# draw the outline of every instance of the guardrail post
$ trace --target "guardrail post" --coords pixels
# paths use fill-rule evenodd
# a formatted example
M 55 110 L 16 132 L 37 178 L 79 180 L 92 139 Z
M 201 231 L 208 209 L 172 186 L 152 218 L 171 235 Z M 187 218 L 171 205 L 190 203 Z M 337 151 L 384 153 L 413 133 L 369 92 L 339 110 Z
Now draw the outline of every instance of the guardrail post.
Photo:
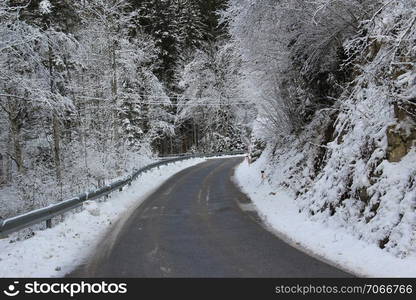
M 3 239 L 9 238 L 8 237 L 8 235 L 1 232 L 0 233 L 0 240 Z M 3 219 L 0 218 L 0 229 L 3 229 Z
M 46 222 L 46 227 L 48 228 L 52 228 L 52 219 L 47 219 Z

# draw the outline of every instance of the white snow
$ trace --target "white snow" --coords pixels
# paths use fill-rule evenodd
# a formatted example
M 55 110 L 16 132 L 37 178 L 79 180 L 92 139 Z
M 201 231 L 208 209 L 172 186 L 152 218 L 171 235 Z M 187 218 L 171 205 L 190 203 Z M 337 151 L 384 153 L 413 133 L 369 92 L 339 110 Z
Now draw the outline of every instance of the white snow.
M 52 5 L 49 0 L 42 0 L 39 5 L 39 7 L 41 14 L 49 14 L 51 12 L 52 6 Z
M 0 277 L 62 277 L 84 262 L 88 257 L 99 245 L 98 243 L 112 225 L 123 216 L 141 204 L 148 194 L 157 188 L 166 180 L 177 172 L 205 161 L 201 158 L 195 158 L 151 170 L 144 174 L 129 187 L 122 192 L 113 194 L 107 202 L 99 202 L 89 201 L 85 203 L 82 212 L 69 214 L 65 220 L 51 229 L 36 231 L 34 237 L 21 241 L 16 240 L 18 234 L 13 234 L 9 238 L 0 240 Z
M 317 220 L 312 220 L 299 210 L 294 193 L 281 188 L 275 188 L 267 179 L 262 182 L 260 173 L 265 162 L 261 160 L 249 166 L 245 161 L 236 169 L 235 180 L 242 190 L 250 197 L 263 220 L 271 231 L 282 237 L 294 246 L 319 257 L 356 275 L 368 277 L 416 277 L 416 257 L 413 253 L 404 258 L 399 258 L 388 252 L 382 250 L 375 245 L 359 239 L 350 233 L 340 224 L 334 222 L 326 224 Z

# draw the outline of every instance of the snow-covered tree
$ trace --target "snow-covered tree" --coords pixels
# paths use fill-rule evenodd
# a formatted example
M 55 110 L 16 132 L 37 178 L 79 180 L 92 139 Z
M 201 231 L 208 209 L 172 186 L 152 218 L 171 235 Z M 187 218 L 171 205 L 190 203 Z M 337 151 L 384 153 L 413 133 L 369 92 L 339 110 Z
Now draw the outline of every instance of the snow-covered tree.
M 207 44 L 204 50 L 197 50 L 191 60 L 184 67 L 181 73 L 181 77 L 180 86 L 183 90 L 182 98 L 179 104 L 179 121 L 186 124 L 191 122 L 193 139 L 193 144 L 197 149 L 201 149 L 205 151 L 227 151 L 242 148 L 241 135 L 242 134 L 237 113 L 239 107 L 246 104 L 239 96 L 239 88 L 241 76 L 240 69 L 240 61 L 234 50 L 232 45 L 226 44 L 221 46 L 217 45 Z
M 270 120 L 269 132 L 289 133 L 298 131 L 310 118 L 317 109 L 334 104 L 332 98 L 339 96 L 342 91 L 338 85 L 349 80 L 350 70 L 341 70 L 340 66 L 346 57 L 343 41 L 359 31 L 360 21 L 372 8 L 377 7 L 377 1 L 359 1 L 327 0 L 303 1 L 289 0 L 275 1 L 271 0 L 261 1 L 243 1 L 231 0 L 228 8 L 223 17 L 230 29 L 230 33 L 242 55 L 245 67 L 250 74 L 254 85 L 260 90 L 265 118 Z
M 163 138 L 173 134 L 173 118 L 170 112 L 170 101 L 163 83 L 153 74 L 158 62 L 157 52 L 153 38 L 134 26 L 134 11 L 126 1 L 70 1 L 51 1 L 43 0 L 24 3 L 17 1 L 1 1 L 0 6 L 0 121 L 1 126 L 0 141 L 2 183 L 15 192 L 21 201 L 16 201 L 15 210 L 20 211 L 43 205 L 94 185 L 101 185 L 105 180 L 123 174 L 137 166 L 138 156 L 150 155 L 151 146 L 157 146 Z M 6 206 L 6 216 L 14 211 Z M 60 189 L 46 188 L 58 185 Z M 155 106 L 154 99 L 161 99 Z M 0 210 L 4 208 L 4 203 L 0 203 Z

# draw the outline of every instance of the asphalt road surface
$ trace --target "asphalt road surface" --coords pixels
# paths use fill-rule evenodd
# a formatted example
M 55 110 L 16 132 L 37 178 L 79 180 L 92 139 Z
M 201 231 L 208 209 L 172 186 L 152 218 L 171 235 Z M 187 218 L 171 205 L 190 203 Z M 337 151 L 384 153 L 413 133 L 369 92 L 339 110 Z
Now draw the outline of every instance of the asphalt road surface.
M 88 263 L 74 271 L 69 277 L 150 277 L 154 278 L 165 277 L 274 277 L 347 277 L 351 276 L 290 246 L 265 229 L 255 212 L 250 209 L 250 201 L 234 184 L 231 178 L 236 166 L 243 158 L 213 159 L 185 170 L 175 175 L 152 194 L 122 224 L 118 224 L 102 243 Z

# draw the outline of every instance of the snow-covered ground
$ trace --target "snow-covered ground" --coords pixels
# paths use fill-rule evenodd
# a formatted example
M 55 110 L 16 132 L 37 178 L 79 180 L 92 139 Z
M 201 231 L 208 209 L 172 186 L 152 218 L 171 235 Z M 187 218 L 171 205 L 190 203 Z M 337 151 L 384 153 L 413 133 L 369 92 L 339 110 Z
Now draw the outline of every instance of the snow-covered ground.
M 36 232 L 33 237 L 22 241 L 16 241 L 17 234 L 13 234 L 9 238 L 0 240 L 0 277 L 61 277 L 68 273 L 80 264 L 98 247 L 98 243 L 110 227 L 127 213 L 142 203 L 146 196 L 161 185 L 166 180 L 177 172 L 205 161 L 201 158 L 195 158 L 151 170 L 133 182 L 132 186 L 119 193 L 113 193 L 110 199 L 106 202 L 89 201 L 84 204 L 85 209 L 81 212 L 68 215 L 66 219 L 51 229 Z
M 265 163 L 260 160 L 250 166 L 245 161 L 236 170 L 234 179 L 241 188 L 252 200 L 260 215 L 269 229 L 293 245 L 344 269 L 358 276 L 379 277 L 416 277 L 416 256 L 412 254 L 403 259 L 397 258 L 388 252 L 357 238 L 350 234 L 342 227 L 334 222 L 329 224 L 317 221 L 313 221 L 303 213 L 299 213 L 300 210 L 290 191 L 274 187 L 266 180 L 261 180 L 261 166 Z

